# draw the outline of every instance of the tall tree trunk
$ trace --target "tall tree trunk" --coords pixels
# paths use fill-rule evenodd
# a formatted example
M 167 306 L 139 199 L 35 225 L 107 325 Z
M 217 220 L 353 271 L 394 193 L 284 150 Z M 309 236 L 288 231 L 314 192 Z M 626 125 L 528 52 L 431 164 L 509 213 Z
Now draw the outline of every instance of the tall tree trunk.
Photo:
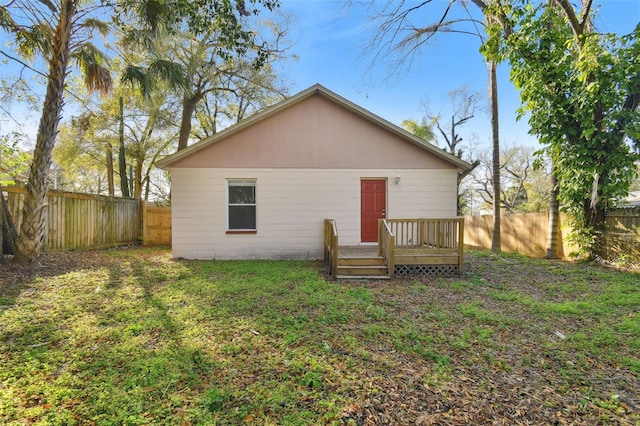
M 143 183 L 142 179 L 143 159 L 141 158 L 136 158 L 136 161 L 134 173 L 134 186 L 133 197 L 139 199 L 143 198 L 142 197 Z
M 191 96 L 184 95 L 183 100 L 183 107 L 182 112 L 180 132 L 179 131 L 178 151 L 187 148 L 192 125 L 191 123 L 195 110 L 195 108 L 201 97 L 197 95 Z
M 492 252 L 497 253 L 501 252 L 501 205 L 500 198 L 501 194 L 500 175 L 500 154 L 499 131 L 498 97 L 497 84 L 497 61 L 490 61 L 489 65 L 490 71 L 490 89 L 491 115 L 493 161 L 492 168 L 493 190 L 493 217 Z
M 108 194 L 110 196 L 114 196 L 115 194 L 114 176 L 113 161 L 112 149 L 111 144 L 107 143 L 106 150 L 106 160 L 107 172 Z
M 48 177 L 52 161 L 51 156 L 57 134 L 64 101 L 63 96 L 70 54 L 70 42 L 73 18 L 77 11 L 77 0 L 61 0 L 58 21 L 51 42 L 51 49 L 48 60 L 47 88 L 37 135 L 24 204 L 23 221 L 17 243 L 17 251 L 13 262 L 23 263 L 36 261 L 41 251 L 44 242 L 45 232 L 46 207 L 45 203 Z
M 124 140 L 124 120 L 123 103 L 123 99 L 121 96 L 119 99 L 120 120 L 119 135 L 119 163 L 120 185 L 121 193 L 123 197 L 128 197 L 130 196 L 128 180 L 127 179 L 127 175 L 126 158 Z
M 553 259 L 558 258 L 558 251 L 559 241 L 558 241 L 560 221 L 559 216 L 559 208 L 558 193 L 559 195 L 558 181 L 556 171 L 555 164 L 552 164 L 551 183 L 550 203 L 549 222 L 546 253 L 545 256 L 548 259 Z

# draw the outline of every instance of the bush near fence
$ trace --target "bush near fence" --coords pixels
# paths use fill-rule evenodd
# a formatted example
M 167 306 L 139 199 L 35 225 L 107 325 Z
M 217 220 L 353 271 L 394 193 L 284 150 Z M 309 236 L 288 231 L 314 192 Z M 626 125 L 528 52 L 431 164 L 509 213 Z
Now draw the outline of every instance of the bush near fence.
M 549 213 L 525 213 L 501 216 L 501 251 L 517 253 L 533 257 L 544 257 L 546 253 L 549 219 Z M 608 211 L 606 220 L 607 226 L 604 251 L 605 258 L 612 261 L 640 259 L 640 209 L 617 209 Z M 480 216 L 465 216 L 465 246 L 470 248 L 491 249 L 493 225 L 493 215 L 482 215 Z M 560 217 L 559 242 L 558 257 L 568 259 L 577 248 L 569 243 L 566 239 L 572 229 L 566 224 L 567 216 L 561 212 Z

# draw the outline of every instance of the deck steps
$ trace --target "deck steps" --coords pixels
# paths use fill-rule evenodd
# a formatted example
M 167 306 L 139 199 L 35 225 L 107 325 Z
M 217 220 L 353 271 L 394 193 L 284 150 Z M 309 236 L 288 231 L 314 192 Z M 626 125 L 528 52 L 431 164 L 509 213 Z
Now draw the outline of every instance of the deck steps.
M 358 280 L 388 280 L 391 278 L 387 275 L 377 275 L 373 276 L 359 275 L 339 275 L 339 273 L 336 277 L 337 280 L 360 281 Z
M 357 255 L 351 255 L 347 254 L 339 257 L 338 261 L 336 279 L 350 280 L 373 279 L 389 279 L 388 270 L 383 257 L 374 252 L 365 256 L 360 253 Z

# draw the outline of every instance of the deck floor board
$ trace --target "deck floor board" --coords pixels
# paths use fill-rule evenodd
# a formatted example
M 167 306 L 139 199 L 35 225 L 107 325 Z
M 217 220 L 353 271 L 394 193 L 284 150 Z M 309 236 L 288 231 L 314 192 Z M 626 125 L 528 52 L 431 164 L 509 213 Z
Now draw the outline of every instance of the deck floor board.
M 378 249 L 377 245 L 370 245 L 365 246 L 339 246 L 338 252 L 339 258 L 374 258 L 378 257 Z

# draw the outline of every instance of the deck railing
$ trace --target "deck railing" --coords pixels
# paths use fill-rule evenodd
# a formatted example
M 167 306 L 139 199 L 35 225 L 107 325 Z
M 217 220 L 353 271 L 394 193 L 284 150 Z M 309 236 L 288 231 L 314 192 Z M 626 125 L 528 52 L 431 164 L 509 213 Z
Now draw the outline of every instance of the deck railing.
M 334 219 L 325 219 L 324 236 L 324 258 L 325 262 L 329 267 L 331 277 L 335 279 L 337 274 L 338 260 L 338 233 L 336 223 Z
M 393 234 L 396 235 L 396 245 L 401 248 L 422 248 L 427 247 L 431 248 L 454 249 L 458 248 L 462 240 L 460 230 L 463 229 L 464 218 L 449 218 L 447 219 L 386 219 Z
M 389 277 L 393 279 L 395 272 L 395 267 L 394 263 L 396 244 L 396 237 L 392 231 L 388 222 L 384 219 L 379 219 L 378 246 L 378 254 L 384 257 L 388 270 Z
M 444 218 L 430 219 L 423 218 L 421 219 L 381 219 L 379 223 L 379 254 L 384 256 L 392 250 L 395 263 L 402 264 L 400 259 L 403 255 L 407 261 L 407 256 L 415 255 L 420 256 L 456 256 L 458 260 L 450 259 L 447 263 L 452 260 L 458 264 L 459 271 L 462 271 L 463 263 L 464 233 L 464 218 Z M 394 239 L 393 248 L 389 247 L 391 235 Z

